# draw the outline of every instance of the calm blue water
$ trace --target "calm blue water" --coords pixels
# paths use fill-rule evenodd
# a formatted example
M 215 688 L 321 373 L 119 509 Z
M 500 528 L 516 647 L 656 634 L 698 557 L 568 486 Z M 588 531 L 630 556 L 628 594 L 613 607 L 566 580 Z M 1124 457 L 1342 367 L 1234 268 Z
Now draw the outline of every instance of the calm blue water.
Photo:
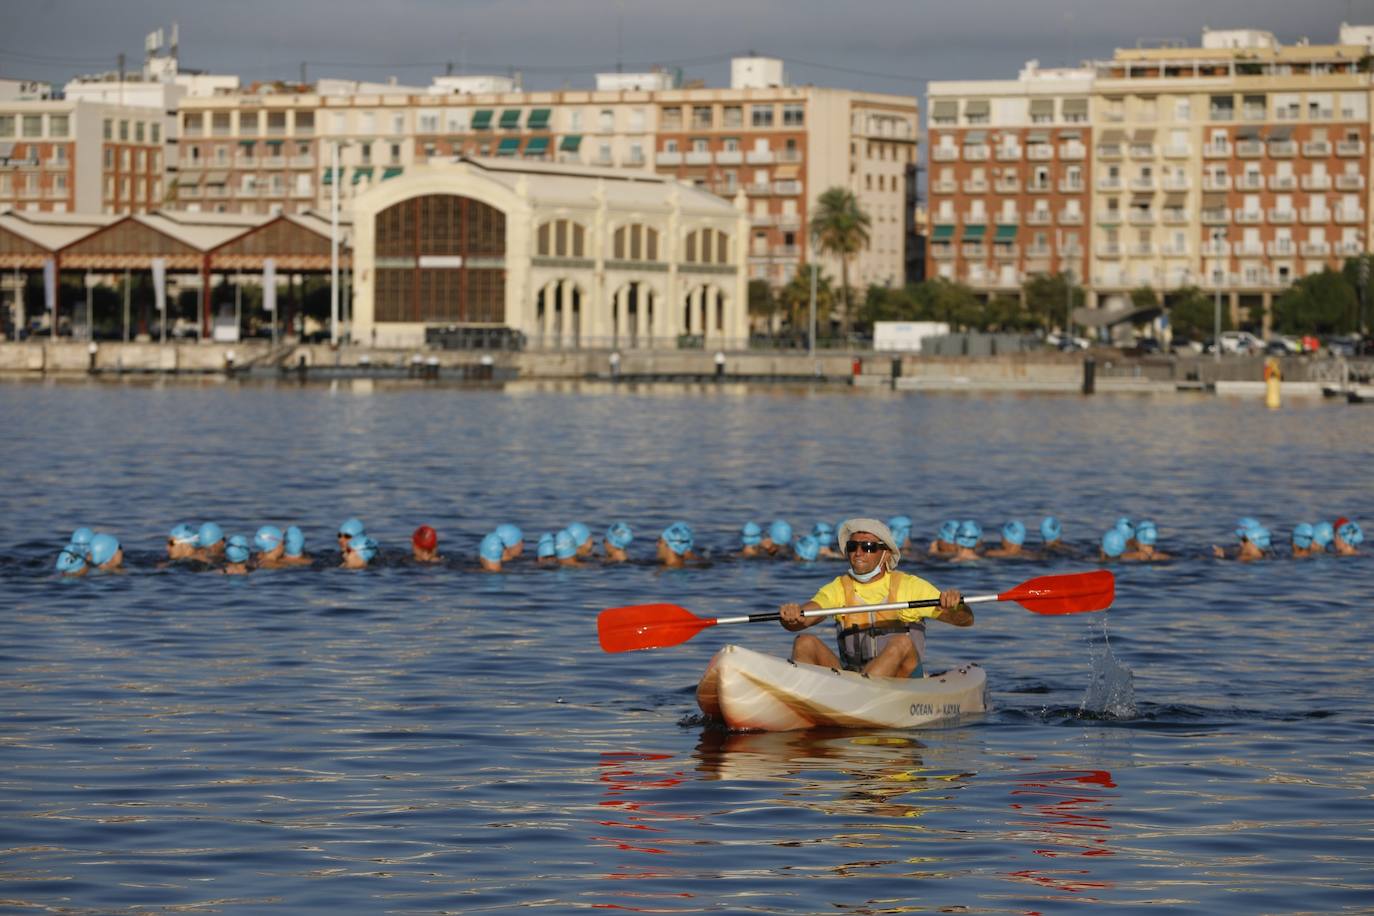
M 1374 902 L 1374 714 L 1369 710 L 1374 559 L 1277 560 L 1248 567 L 1205 557 L 1243 514 L 1261 517 L 1284 543 L 1291 523 L 1345 515 L 1374 523 L 1374 410 L 1309 402 L 1271 413 L 1256 403 L 1208 399 L 959 397 L 840 391 L 528 386 L 499 391 L 440 388 L 28 385 L 0 386 L 0 909 L 84 912 L 493 912 L 611 908 L 663 913 L 1085 912 L 1122 904 L 1137 912 L 1369 912 Z M 1085 545 L 1121 515 L 1155 518 L 1173 564 L 1118 569 L 1118 603 L 1108 614 L 1044 617 L 1007 604 L 981 607 L 973 630 L 932 627 L 930 666 L 975 659 L 988 667 L 994 711 L 961 727 L 915 732 L 720 735 L 697 720 L 692 688 L 712 652 L 727 640 L 784 655 L 790 638 L 772 623 L 719 629 L 670 650 L 606 656 L 596 645 L 594 618 L 605 606 L 672 601 L 705 616 L 746 613 L 807 596 L 839 567 L 720 560 L 741 522 L 909 513 L 923 536 L 947 516 L 1035 522 L 1049 510 Z M 470 568 L 477 539 L 501 520 L 533 534 L 581 519 L 597 530 L 620 518 L 636 527 L 638 555 L 651 555 L 651 533 L 680 516 L 718 559 L 710 568 L 663 573 L 650 566 L 479 575 Z M 154 566 L 168 528 L 206 518 L 248 535 L 261 523 L 300 523 L 322 567 L 232 578 Z M 79 523 L 120 534 L 130 558 L 129 574 L 61 582 L 48 574 L 56 552 Z M 918 560 L 903 567 L 970 593 L 1001 590 L 1033 575 L 1091 568 L 1083 562 L 989 562 L 959 569 Z M 382 567 L 357 574 L 329 568 L 334 527 L 357 514 L 389 551 Z M 450 565 L 417 569 L 397 559 L 416 524 L 435 525 Z

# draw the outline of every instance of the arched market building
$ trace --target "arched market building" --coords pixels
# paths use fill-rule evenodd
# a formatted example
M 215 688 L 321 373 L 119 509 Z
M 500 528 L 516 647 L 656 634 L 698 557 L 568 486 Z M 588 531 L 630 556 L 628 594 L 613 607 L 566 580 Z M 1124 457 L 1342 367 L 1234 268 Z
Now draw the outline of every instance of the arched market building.
M 734 204 L 669 178 L 610 170 L 514 161 L 461 159 L 413 167 L 380 183 L 353 201 L 353 341 L 385 347 L 414 347 L 447 334 L 508 334 L 532 349 L 742 347 L 748 337 L 746 246 L 750 226 L 742 195 Z

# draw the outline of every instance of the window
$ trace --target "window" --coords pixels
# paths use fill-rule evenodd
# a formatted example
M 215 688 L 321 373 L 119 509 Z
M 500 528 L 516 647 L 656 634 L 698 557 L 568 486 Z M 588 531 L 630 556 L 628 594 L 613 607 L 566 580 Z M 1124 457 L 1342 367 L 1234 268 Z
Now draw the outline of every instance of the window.
M 115 166 L 114 148 L 106 146 L 103 151 L 103 167 L 107 170 L 113 170 Z
M 751 124 L 755 127 L 772 127 L 774 122 L 774 110 L 772 105 L 753 105 L 751 108 Z
M 1186 122 L 1191 120 L 1191 106 L 1190 99 L 1186 97 L 1180 97 L 1175 99 L 1174 106 L 1174 121 Z
M 646 111 L 642 108 L 632 108 L 629 113 L 629 131 L 637 133 L 646 131 Z
M 260 123 L 259 112 L 241 112 L 239 115 L 239 134 L 243 136 L 255 136 L 259 134 Z
M 295 113 L 294 124 L 296 134 L 301 135 L 310 135 L 314 133 L 315 115 L 314 111 L 298 111 Z
M 613 259 L 618 260 L 643 261 L 659 261 L 658 248 L 658 231 L 642 224 L 632 224 L 616 229 L 613 235 Z
M 401 159 L 401 145 L 397 143 L 392 143 L 390 146 L 390 163 L 394 165 L 400 163 Z
M 434 134 L 439 132 L 439 117 L 437 112 L 433 111 L 420 111 L 417 116 L 418 126 L 418 132 L 424 134 Z
M 16 117 L 11 114 L 0 114 L 0 137 L 12 137 L 15 135 L 16 121 Z M 109 126 L 109 121 L 105 121 L 106 125 Z M 107 134 L 106 139 L 110 139 Z
M 605 133 L 611 133 L 614 129 L 614 111 L 610 109 L 601 109 L 598 115 L 598 131 Z
M 40 138 L 42 135 L 42 115 L 24 115 L 22 118 L 22 136 L 26 138 Z
M 723 110 L 723 126 L 728 129 L 733 128 L 739 128 L 743 126 L 743 115 L 741 106 L 726 106 Z
M 391 124 L 391 131 L 392 135 L 403 135 L 405 132 L 405 115 L 397 113 L 392 115 Z
M 134 136 L 135 142 L 141 143 L 145 142 L 145 122 L 139 121 L 134 123 Z
M 126 120 L 119 120 L 119 140 L 126 143 L 129 139 L 129 122 Z
M 194 132 L 199 132 L 200 124 L 200 115 L 187 115 L 185 121 L 187 133 L 192 133 L 192 125 L 194 125 Z M 104 119 L 102 123 L 102 138 L 105 140 L 113 140 L 113 127 L 111 119 Z M 0 136 L 6 135 L 0 126 Z M 10 117 L 11 129 L 10 133 L 12 134 L 12 125 L 13 121 Z
M 584 225 L 565 219 L 561 219 L 542 224 L 537 230 L 537 253 L 542 256 L 584 258 L 585 254 L 585 241 L 586 231 Z
M 66 138 L 69 134 L 69 116 L 65 114 L 53 114 L 49 116 L 49 136 L 55 138 Z
M 710 129 L 713 125 L 713 114 L 711 106 L 693 106 L 692 111 L 692 129 Z
M 709 140 L 705 138 L 693 138 L 691 142 L 692 144 L 692 152 L 697 153 L 705 153 L 709 152 Z
M 782 122 L 784 126 L 792 126 L 797 127 L 804 126 L 805 122 L 805 107 L 804 103 L 787 103 L 783 105 L 782 116 Z
M 661 128 L 665 130 L 681 130 L 683 125 L 682 116 L 682 108 L 679 106 L 668 106 L 663 108 Z
M 150 142 L 155 143 L 161 143 L 161 124 L 154 122 L 149 125 L 150 138 Z
M 376 112 L 366 111 L 359 113 L 359 133 L 366 135 L 372 135 L 376 133 Z
M 728 263 L 729 236 L 718 229 L 705 228 L 687 233 L 685 240 L 685 263 L 714 264 L 723 264 Z

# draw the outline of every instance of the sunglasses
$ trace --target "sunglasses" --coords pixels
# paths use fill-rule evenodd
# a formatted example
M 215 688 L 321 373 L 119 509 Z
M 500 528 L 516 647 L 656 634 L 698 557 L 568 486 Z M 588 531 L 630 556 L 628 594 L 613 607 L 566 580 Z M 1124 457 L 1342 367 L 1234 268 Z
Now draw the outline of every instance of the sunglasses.
M 876 553 L 887 549 L 886 545 L 878 541 L 858 541 L 851 539 L 846 542 L 845 547 L 846 554 L 850 554 L 861 550 L 867 553 Z

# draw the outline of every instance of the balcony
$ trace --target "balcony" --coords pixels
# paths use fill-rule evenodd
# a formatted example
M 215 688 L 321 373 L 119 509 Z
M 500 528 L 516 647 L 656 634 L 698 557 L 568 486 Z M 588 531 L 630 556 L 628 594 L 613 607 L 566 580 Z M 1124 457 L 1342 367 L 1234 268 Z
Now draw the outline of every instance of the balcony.
M 1014 260 L 1018 255 L 1018 246 L 1014 244 L 994 244 L 993 251 L 994 258 L 1001 260 Z
M 996 159 L 999 161 L 1019 161 L 1022 157 L 1022 151 L 1020 147 L 998 147 L 996 151 Z
M 1019 225 L 1021 221 L 1021 217 L 1019 212 L 1015 210 L 1005 210 L 995 215 L 993 222 L 1002 225 Z
M 682 153 L 678 151 L 660 151 L 655 153 L 655 164 L 661 166 L 674 166 L 681 165 L 683 161 Z
M 1345 174 L 1336 176 L 1335 181 L 1335 186 L 1338 190 L 1347 191 L 1354 191 L 1363 190 L 1365 186 L 1365 179 L 1363 175 L 1357 174 Z
M 958 160 L 958 150 L 956 147 L 944 146 L 936 146 L 931 149 L 932 159 L 937 162 L 954 161 Z
M 778 162 L 782 163 L 793 164 L 801 162 L 802 158 L 802 154 L 799 149 L 791 148 L 785 148 L 777 151 Z M 718 153 L 718 162 L 720 161 Z
M 1153 257 L 1155 253 L 1155 247 L 1152 243 L 1144 242 L 1136 242 L 1128 246 L 1128 251 L 1131 257 Z
M 1145 208 L 1132 207 L 1128 212 L 1128 221 L 1134 225 L 1153 225 L 1157 222 L 1155 210 Z
M 1161 244 L 1159 254 L 1164 257 L 1185 257 L 1189 255 L 1189 247 L 1187 243 L 1172 243 L 1166 242 Z
M 772 164 L 775 160 L 775 156 L 773 150 L 760 150 L 757 149 L 748 151 L 745 155 L 746 163 L 753 165 Z
M 748 196 L 769 196 L 772 192 L 772 184 L 767 182 L 755 182 L 744 186 L 745 192 Z
M 776 217 L 772 214 L 759 213 L 751 215 L 750 220 L 751 226 L 758 228 L 765 228 L 774 226 L 776 222 Z
M 1081 179 L 1073 179 L 1066 178 L 1058 180 L 1058 188 L 1061 193 L 1081 193 L 1085 191 L 1085 185 Z
M 774 182 L 774 193 L 781 196 L 796 196 L 801 194 L 802 185 L 799 180 L 780 180 Z
M 1353 224 L 1363 224 L 1365 221 L 1365 211 L 1361 208 L 1353 208 L 1337 207 L 1335 210 L 1335 222 L 1348 225 Z
M 1052 253 L 1052 248 L 1048 245 L 1039 245 L 1033 244 L 1026 247 L 1025 254 L 1027 258 L 1038 259 L 1046 259 L 1050 257 Z
M 1333 250 L 1337 255 L 1345 257 L 1359 256 L 1365 253 L 1365 249 L 1361 243 L 1354 241 L 1343 241 L 1334 243 Z
M 1201 222 L 1205 225 L 1225 225 L 1230 223 L 1230 208 L 1208 208 L 1201 211 Z
M 1065 243 L 1060 250 L 1060 255 L 1062 259 L 1081 258 L 1085 252 L 1079 245 L 1072 243 Z
M 989 184 L 986 179 L 967 179 L 963 181 L 962 186 L 965 193 L 975 194 L 980 193 L 986 193 L 989 189 Z
M 1298 182 L 1296 176 L 1290 175 L 1270 175 L 1268 181 L 1269 189 L 1273 191 L 1289 191 L 1296 190 Z
M 1259 257 L 1264 255 L 1264 243 L 1257 241 L 1243 241 L 1237 243 L 1234 247 L 1236 256 L 1241 257 Z
M 1243 140 L 1236 143 L 1236 156 L 1243 159 L 1261 158 L 1264 154 L 1265 148 L 1263 141 L 1253 140 Z
M 292 187 L 291 196 L 298 198 L 312 198 L 314 195 L 314 189 L 311 185 L 301 186 L 297 185 Z
M 1273 257 L 1290 257 L 1296 254 L 1297 248 L 1296 243 L 1291 239 L 1278 239 L 1268 243 L 1267 248 L 1268 254 Z
M 1210 143 L 1203 146 L 1203 154 L 1204 158 L 1229 158 L 1231 155 L 1231 147 L 1229 143 Z
M 313 155 L 297 155 L 290 158 L 290 166 L 293 168 L 313 168 L 315 165 L 315 159 Z
M 1052 146 L 1044 144 L 1034 144 L 1027 147 L 1027 158 L 1031 161 L 1049 161 L 1053 159 L 1054 155 L 1054 150 Z
M 1264 189 L 1265 183 L 1264 176 L 1256 172 L 1250 172 L 1235 177 L 1235 187 L 1239 190 L 1251 190 L 1256 191 Z
M 1051 225 L 1053 218 L 1052 212 L 1047 209 L 1034 209 L 1026 215 L 1026 221 L 1027 225 L 1036 226 Z
M 963 146 L 963 157 L 965 161 L 987 161 L 990 156 L 990 148 L 984 144 L 975 144 Z
M 1118 225 L 1122 222 L 1122 211 L 1119 209 L 1109 209 L 1098 211 L 1097 218 L 1097 223 L 1111 226 Z
M 1014 176 L 996 178 L 993 186 L 998 193 L 1018 193 L 1021 187 L 1019 178 Z
M 953 194 L 957 192 L 959 187 L 958 182 L 952 179 L 944 179 L 931 182 L 931 194 Z
M 710 151 L 698 151 L 694 150 L 686 153 L 684 159 L 687 166 L 706 166 L 711 164 L 713 159 L 712 155 Z
M 715 155 L 717 165 L 739 165 L 743 163 L 743 152 L 737 150 L 725 150 L 719 151 Z
M 1164 177 L 1162 181 L 1163 190 L 1177 192 L 1188 191 L 1191 187 L 1191 181 L 1189 177 L 1185 175 L 1173 175 Z
M 972 258 L 979 259 L 986 258 L 987 254 L 987 248 L 984 244 L 978 243 L 966 243 L 961 246 L 964 258 Z
M 1228 191 L 1232 186 L 1232 180 L 1229 175 L 1219 174 L 1205 174 L 1203 177 L 1203 182 L 1202 186 L 1204 191 Z
M 1131 144 L 1129 149 L 1130 157 L 1134 160 L 1146 160 L 1155 158 L 1156 154 L 1156 147 L 1151 144 Z
M 1331 156 L 1331 144 L 1327 141 L 1307 141 L 1302 144 L 1302 152 L 1305 157 L 1324 158 Z
M 1124 187 L 1124 182 L 1122 178 L 1114 176 L 1101 176 L 1097 178 L 1096 186 L 1099 191 L 1121 191 Z
M 1138 176 L 1130 179 L 1130 187 L 1132 191 L 1145 192 L 1153 192 L 1156 187 L 1155 178 L 1148 176 Z
M 1203 242 L 1200 247 L 1200 254 L 1205 257 L 1224 257 L 1229 255 L 1230 251 L 1230 245 L 1226 241 L 1209 239 Z
M 1330 190 L 1332 186 L 1332 180 L 1330 176 L 1324 174 L 1322 175 L 1305 175 L 1301 177 L 1301 186 L 1304 190 L 1311 191 L 1323 191 Z
M 963 222 L 967 225 L 985 225 L 990 221 L 990 217 L 988 213 L 979 211 L 968 211 L 963 214 Z
M 1297 154 L 1298 146 L 1296 142 L 1291 140 L 1283 141 L 1271 141 L 1269 144 L 1269 155 L 1274 158 L 1292 158 Z
M 1188 210 L 1179 208 L 1165 208 L 1162 212 L 1163 222 L 1167 225 L 1183 225 L 1190 223 L 1190 215 Z
M 1069 161 L 1079 161 L 1085 159 L 1087 154 L 1087 147 L 1081 144 L 1061 144 L 1059 147 L 1059 159 Z
M 1325 257 L 1329 255 L 1331 251 L 1331 246 L 1328 242 L 1322 241 L 1305 241 L 1300 244 L 1300 250 L 1302 255 L 1306 257 Z
M 1104 160 L 1118 160 L 1122 158 L 1123 152 L 1123 147 L 1119 144 L 1106 144 L 1098 146 L 1098 158 Z
M 1085 220 L 1084 213 L 1080 210 L 1060 210 L 1057 216 L 1057 220 L 1060 225 L 1082 225 Z
M 1191 156 L 1191 144 L 1182 144 L 1176 145 L 1172 144 L 1165 147 L 1164 152 L 1165 157 L 1173 159 L 1182 158 L 1187 158 Z
M 286 167 L 286 157 L 279 155 L 265 156 L 261 161 L 262 167 L 268 169 L 282 169 Z
M 1340 157 L 1362 157 L 1365 152 L 1365 145 L 1363 141 L 1359 140 L 1343 140 L 1336 143 L 1336 155 Z
M 932 242 L 929 249 L 932 257 L 937 260 L 944 260 L 953 259 L 956 253 L 953 245 L 945 243 Z
M 794 231 L 800 229 L 801 225 L 801 220 L 799 216 L 794 214 L 785 214 L 778 216 L 777 221 L 778 228 L 785 231 Z
M 1264 219 L 1264 212 L 1261 210 L 1238 210 L 1234 212 L 1234 220 L 1237 224 L 1248 225 L 1256 225 L 1262 223 Z
M 1123 246 L 1118 242 L 1104 242 L 1096 246 L 1096 253 L 1098 257 L 1107 258 L 1118 258 L 1122 256 L 1123 250 Z
M 1331 211 L 1324 209 L 1319 209 L 1305 208 L 1300 211 L 1300 219 L 1305 224 L 1324 224 L 1330 221 L 1332 216 Z
M 1268 219 L 1271 224 L 1293 224 L 1296 220 L 1296 211 L 1289 209 L 1271 208 L 1268 213 Z
M 1031 193 L 1047 193 L 1053 190 L 1052 182 L 1046 179 L 1038 181 L 1034 180 L 1028 183 L 1027 187 L 1027 191 Z

